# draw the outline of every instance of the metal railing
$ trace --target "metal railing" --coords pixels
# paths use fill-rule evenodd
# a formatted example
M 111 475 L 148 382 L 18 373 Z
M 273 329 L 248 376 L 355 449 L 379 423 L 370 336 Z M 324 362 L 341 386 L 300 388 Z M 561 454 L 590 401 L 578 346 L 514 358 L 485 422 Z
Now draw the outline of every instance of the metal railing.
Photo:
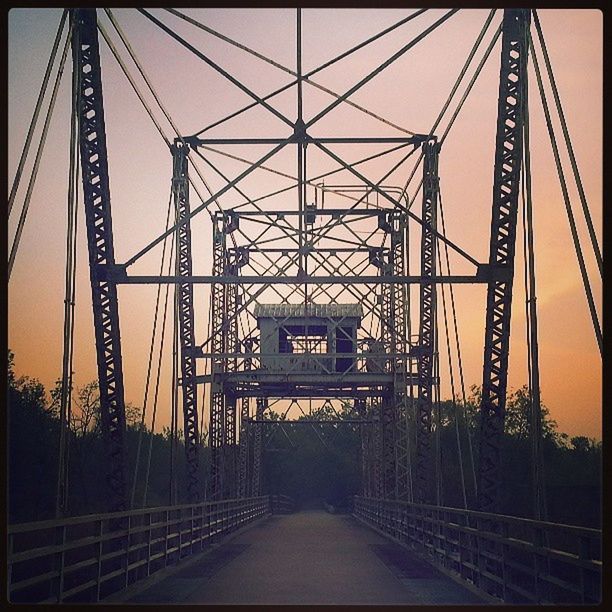
M 482 592 L 508 603 L 569 603 L 592 604 L 601 601 L 602 561 L 600 530 L 475 511 L 382 499 L 354 497 L 354 516 L 424 557 L 433 564 L 447 573 L 470 583 Z
M 291 513 L 295 511 L 295 500 L 287 495 L 279 494 L 277 495 L 270 495 L 271 508 L 272 514 L 287 514 Z
M 8 527 L 8 595 L 11 602 L 44 602 L 55 603 L 79 601 L 96 602 L 188 556 L 201 552 L 212 542 L 244 525 L 271 512 L 270 496 L 227 500 L 196 504 L 153 508 L 12 525 Z

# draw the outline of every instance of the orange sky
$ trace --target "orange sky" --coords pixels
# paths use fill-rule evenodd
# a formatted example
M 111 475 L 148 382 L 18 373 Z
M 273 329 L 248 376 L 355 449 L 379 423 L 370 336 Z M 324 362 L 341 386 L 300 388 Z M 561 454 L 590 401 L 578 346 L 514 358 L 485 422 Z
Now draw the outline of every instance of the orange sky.
M 542 398 L 561 431 L 601 438 L 601 361 L 593 333 L 532 69 L 530 73 L 534 218 L 535 222 Z M 64 254 L 69 116 L 70 67 L 66 69 L 9 289 L 9 346 L 16 354 L 16 372 L 37 377 L 48 387 L 61 375 Z M 123 262 L 163 231 L 171 177 L 172 159 L 106 45 L 101 41 L 102 64 L 116 260 Z M 441 188 L 449 237 L 477 259 L 484 262 L 488 249 L 499 58 L 499 40 L 442 149 L 440 160 Z M 602 46 L 602 14 L 596 10 L 539 10 L 593 220 L 601 242 Z M 411 132 L 427 133 L 441 108 L 489 11 L 464 9 L 350 98 Z M 161 98 L 184 135 L 194 132 L 249 102 L 247 96 L 181 47 L 134 10 L 117 8 L 114 12 Z M 55 9 L 13 9 L 9 14 L 9 177 L 12 181 L 61 13 Z M 411 13 L 414 9 L 308 9 L 302 15 L 304 71 L 308 71 Z M 214 29 L 293 69 L 295 65 L 295 11 L 287 9 L 196 9 L 184 11 Z M 141 406 L 156 288 L 125 285 L 119 289 L 121 325 L 127 401 Z M 261 96 L 287 82 L 290 76 L 157 9 L 153 13 Z M 446 11 L 432 10 L 315 77 L 319 83 L 341 94 Z M 456 293 L 466 384 L 481 384 L 485 294 L 484 286 L 457 286 Z M 79 222 L 75 365 L 77 386 L 96 376 L 83 210 Z M 396 136 L 401 134 L 352 108 L 338 107 L 311 131 L 318 136 Z M 509 383 L 515 388 L 527 382 L 520 241 L 517 250 Z M 288 136 L 288 128 L 262 108 L 209 132 L 211 136 Z M 192 224 L 195 274 L 210 274 L 210 221 L 202 214 Z M 567 180 L 601 316 L 601 291 L 575 186 L 568 176 Z M 243 189 L 252 197 L 288 183 L 260 170 L 244 182 Z M 207 288 L 196 287 L 196 340 L 203 341 L 207 323 Z M 304 85 L 306 120 L 332 101 L 329 96 Z M 133 266 L 131 273 L 155 274 L 161 252 L 157 247 Z M 270 160 L 268 166 L 295 175 L 295 148 Z M 274 106 L 295 120 L 295 92 L 291 90 L 274 100 Z M 165 359 L 159 423 L 167 425 L 169 361 Z M 364 166 L 364 173 L 377 182 L 397 156 Z M 312 154 L 308 171 L 311 176 L 335 167 L 329 158 Z M 232 178 L 245 168 L 242 164 L 211 156 L 211 160 Z M 368 154 L 365 148 L 336 148 L 350 162 Z M 413 165 L 409 163 L 389 178 L 392 184 L 403 185 Z M 263 148 L 251 147 L 230 152 L 253 160 L 265 153 Z M 32 161 L 25 170 L 15 208 L 21 208 Z M 452 257 L 453 273 L 473 273 L 473 267 Z M 418 233 L 411 247 L 412 273 L 417 273 Z M 202 165 L 206 180 L 217 189 L 223 184 Z M 293 195 L 273 206 L 297 207 L 297 197 Z M 230 194 L 220 202 L 227 208 L 240 201 Z M 15 232 L 15 212 L 9 220 L 9 244 Z M 119 45 L 106 15 L 101 21 Z M 446 378 L 445 356 L 441 357 L 442 376 Z M 492 23 L 496 28 L 502 16 L 499 10 Z M 355 181 L 345 173 L 337 182 Z M 448 397 L 448 382 L 443 382 L 443 396 Z

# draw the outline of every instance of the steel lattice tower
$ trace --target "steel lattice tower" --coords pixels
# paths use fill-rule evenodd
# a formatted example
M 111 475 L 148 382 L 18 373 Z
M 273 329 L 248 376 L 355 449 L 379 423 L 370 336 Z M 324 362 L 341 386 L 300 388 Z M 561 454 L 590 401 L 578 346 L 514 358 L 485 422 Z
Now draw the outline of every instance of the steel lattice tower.
M 495 511 L 498 503 L 500 484 L 500 448 L 504 425 L 510 331 L 510 326 L 518 202 L 523 151 L 523 109 L 524 83 L 527 77 L 527 34 L 530 18 L 530 10 L 507 9 L 504 13 L 499 92 L 493 192 L 493 202 L 489 259 L 489 267 L 498 274 L 498 279 L 488 283 L 481 412 L 479 466 L 478 508 L 484 511 Z

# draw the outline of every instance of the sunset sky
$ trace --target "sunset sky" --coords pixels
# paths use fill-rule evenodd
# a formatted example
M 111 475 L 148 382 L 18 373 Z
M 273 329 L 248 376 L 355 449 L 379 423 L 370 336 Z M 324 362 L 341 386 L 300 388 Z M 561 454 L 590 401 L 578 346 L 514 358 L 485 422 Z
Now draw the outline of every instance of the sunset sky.
M 602 438 L 601 359 L 594 336 L 532 65 L 529 77 L 533 194 L 542 399 L 563 433 Z M 39 378 L 49 389 L 61 375 L 71 67 L 69 55 L 9 289 L 8 333 L 17 373 Z M 168 150 L 104 41 L 100 40 L 116 261 L 124 262 L 164 231 L 173 162 Z M 440 152 L 440 181 L 448 237 L 482 263 L 488 255 L 500 44 L 499 39 Z M 602 220 L 602 56 L 603 18 L 599 10 L 538 10 L 587 198 L 600 244 Z M 488 10 L 461 10 L 353 95 L 349 99 L 414 133 L 429 133 L 488 15 Z M 113 12 L 160 97 L 183 135 L 193 134 L 252 100 L 135 10 L 116 8 Z M 8 83 L 9 109 L 8 178 L 12 183 L 61 14 L 60 9 L 14 9 L 9 12 Z M 305 73 L 413 13 L 415 9 L 307 9 L 302 11 L 302 60 Z M 296 60 L 296 12 L 292 9 L 181 9 L 194 19 L 295 71 Z M 142 407 L 156 286 L 120 286 L 119 292 L 126 401 Z M 291 76 L 162 10 L 150 12 L 261 97 L 292 80 Z M 448 11 L 435 8 L 312 78 L 340 95 Z M 77 387 L 97 377 L 84 219 L 81 198 L 79 217 L 75 344 L 75 380 Z M 486 286 L 458 285 L 455 289 L 466 385 L 481 384 Z M 527 383 L 522 245 L 522 229 L 519 222 L 509 379 L 512 389 Z M 401 132 L 342 104 L 310 130 L 316 136 L 402 136 Z M 261 107 L 207 133 L 216 137 L 288 137 L 290 128 Z M 572 202 L 600 317 L 602 287 L 556 115 L 553 111 Z M 192 222 L 194 274 L 211 274 L 211 223 L 205 212 Z M 288 180 L 259 169 L 240 185 L 251 198 L 290 184 Z M 12 243 L 46 109 L 45 104 L 9 224 L 9 248 Z M 201 285 L 195 288 L 196 341 L 204 342 L 208 317 L 208 289 Z M 334 100 L 329 95 L 304 84 L 304 114 L 307 121 Z M 170 353 L 165 357 L 157 429 L 169 422 Z M 130 274 L 157 274 L 162 250 L 158 245 L 130 268 Z M 289 147 L 266 163 L 268 167 L 296 176 L 295 147 Z M 363 173 L 376 183 L 400 157 L 397 153 L 363 166 Z M 296 94 L 293 88 L 269 102 L 292 121 L 296 119 Z M 333 150 L 350 163 L 383 148 L 343 145 Z M 311 176 L 336 168 L 334 161 L 313 150 L 307 172 Z M 210 152 L 210 159 L 229 177 L 236 177 L 247 166 Z M 99 18 L 134 75 L 138 74 L 105 13 L 99 8 Z M 497 11 L 467 74 L 469 79 L 501 20 L 502 11 Z M 404 186 L 416 160 L 415 155 L 384 183 Z M 224 150 L 254 162 L 270 148 L 253 146 Z M 412 223 L 411 274 L 418 274 L 419 227 Z M 453 274 L 474 274 L 473 265 L 451 254 Z M 269 203 L 270 207 L 298 208 L 296 191 Z M 198 165 L 212 189 L 220 189 L 224 183 L 202 162 Z M 450 396 L 445 354 L 441 355 L 442 397 Z M 231 192 L 219 200 L 224 209 L 240 203 L 242 198 Z M 412 287 L 413 316 L 416 325 L 418 287 Z M 338 174 L 337 183 L 356 183 L 347 172 Z M 407 192 L 412 198 L 418 184 L 419 169 Z M 169 123 L 155 110 L 167 134 L 173 138 Z M 465 88 L 465 79 L 451 106 L 452 112 Z M 436 133 L 440 136 L 448 122 L 449 112 Z M 420 215 L 419 195 L 412 209 Z M 548 104 L 555 104 L 547 83 Z M 192 191 L 192 209 L 200 202 Z

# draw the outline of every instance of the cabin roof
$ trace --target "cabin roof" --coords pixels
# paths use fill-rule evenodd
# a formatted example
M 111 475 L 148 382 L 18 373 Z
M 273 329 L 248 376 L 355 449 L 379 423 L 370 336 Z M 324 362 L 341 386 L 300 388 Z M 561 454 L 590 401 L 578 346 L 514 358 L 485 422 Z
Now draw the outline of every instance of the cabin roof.
M 361 319 L 363 316 L 363 310 L 361 304 L 341 304 L 334 303 L 330 304 L 256 304 L 254 308 L 254 314 L 256 318 L 273 318 L 277 319 L 286 318 L 320 318 L 325 319 L 352 318 Z

